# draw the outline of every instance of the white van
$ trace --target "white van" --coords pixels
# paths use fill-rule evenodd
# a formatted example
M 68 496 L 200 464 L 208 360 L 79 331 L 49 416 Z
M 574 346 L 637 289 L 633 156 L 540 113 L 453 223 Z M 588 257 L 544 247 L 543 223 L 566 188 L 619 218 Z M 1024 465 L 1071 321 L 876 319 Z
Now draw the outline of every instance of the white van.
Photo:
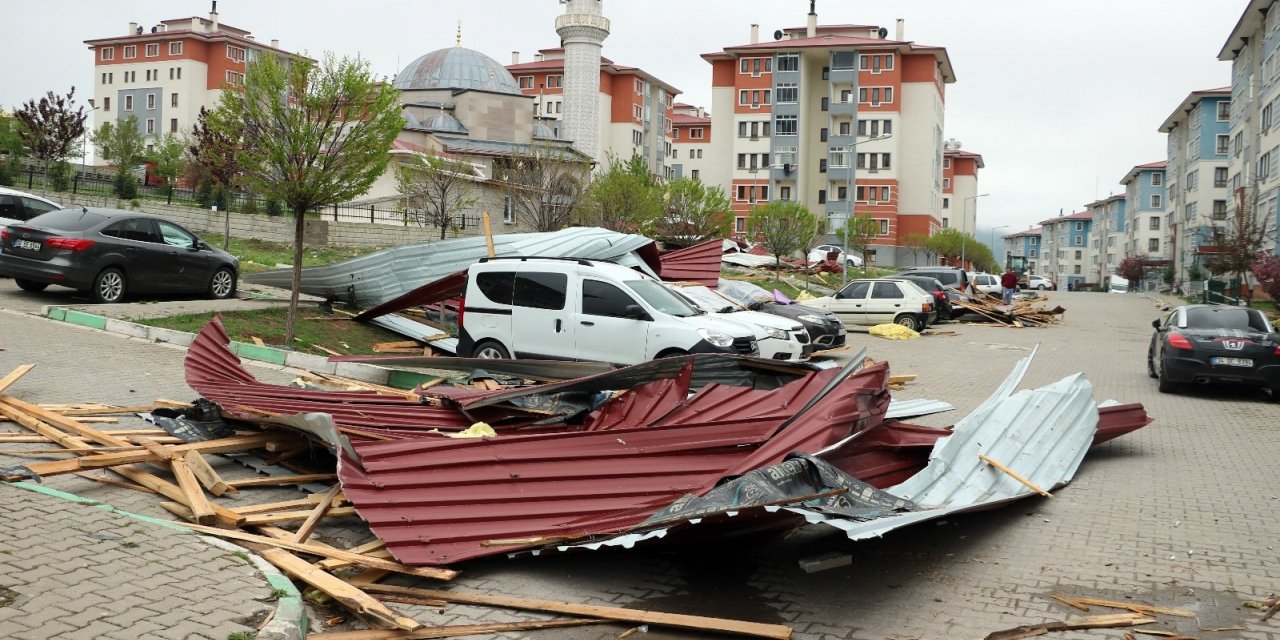
M 1119 275 L 1113 275 L 1109 277 L 1108 292 L 1113 293 L 1127 293 L 1129 288 L 1129 280 Z
M 459 331 L 458 355 L 465 357 L 592 360 L 627 366 L 662 357 L 695 353 L 732 353 L 742 355 L 759 355 L 754 332 L 743 325 L 703 313 L 653 278 L 617 264 L 579 259 L 532 258 L 490 258 L 470 267 L 458 321 Z
M 761 357 L 777 360 L 796 361 L 808 359 L 813 349 L 807 330 L 800 322 L 776 315 L 749 310 L 741 304 L 700 283 L 666 283 L 670 289 L 682 295 L 690 302 L 706 313 L 722 314 L 718 317 L 743 324 L 754 331 Z

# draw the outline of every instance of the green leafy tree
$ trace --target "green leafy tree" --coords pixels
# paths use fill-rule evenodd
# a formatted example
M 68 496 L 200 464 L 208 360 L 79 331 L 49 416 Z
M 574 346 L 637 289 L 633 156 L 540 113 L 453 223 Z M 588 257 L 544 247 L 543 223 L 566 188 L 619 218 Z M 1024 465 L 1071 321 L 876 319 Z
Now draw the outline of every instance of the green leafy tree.
M 753 209 L 748 220 L 749 227 L 770 254 L 774 256 L 776 269 L 780 267 L 781 257 L 808 248 L 821 232 L 824 222 L 819 220 L 804 206 L 796 202 L 776 200 Z
M 32 99 L 23 104 L 13 115 L 23 124 L 17 131 L 27 151 L 42 162 L 47 171 L 52 163 L 72 155 L 85 132 L 86 115 L 83 106 L 76 107 L 74 97 L 75 90 L 73 86 L 66 96 L 58 96 L 52 90 L 38 101 Z
M 131 199 L 137 196 L 137 180 L 133 172 L 141 163 L 144 157 L 144 141 L 135 116 L 130 116 L 126 119 L 118 122 L 106 121 L 92 134 L 92 141 L 99 152 L 99 157 L 117 166 L 113 181 L 116 194 L 120 199 Z
M 927 259 L 931 253 L 928 246 L 928 236 L 918 232 L 912 232 L 905 235 L 902 241 L 904 246 L 912 252 L 916 266 L 920 265 L 920 254 L 923 253 Z
M 189 178 L 197 187 L 196 201 L 205 207 L 217 205 L 221 211 L 227 211 L 229 191 L 235 188 L 241 172 L 236 156 L 243 134 L 236 127 L 240 124 L 234 121 L 222 123 L 221 129 L 210 125 L 211 112 L 202 107 L 190 134 L 187 139 L 187 154 Z
M 865 276 L 869 273 L 870 261 L 865 259 L 868 254 L 868 250 L 871 244 L 880 234 L 881 229 L 879 221 L 868 215 L 859 215 L 847 219 L 844 226 L 836 230 L 836 236 L 843 243 L 847 242 L 847 247 L 851 250 L 864 257 L 863 267 Z
M 928 249 L 933 253 L 939 256 L 947 263 L 958 262 L 963 253 L 966 257 L 971 246 L 976 245 L 971 236 L 967 236 L 954 228 L 948 227 L 939 230 L 929 237 L 927 244 Z
M 590 165 L 588 160 L 567 147 L 541 142 L 530 145 L 521 153 L 496 160 L 493 173 L 510 204 L 515 220 L 532 230 L 541 232 L 558 230 L 566 227 L 582 215 L 580 209 L 584 207 L 590 182 Z
M 295 229 L 292 282 L 285 343 L 293 346 L 301 278 L 306 212 L 317 207 L 340 203 L 361 196 L 387 169 L 391 145 L 403 126 L 398 91 L 389 83 L 375 79 L 366 61 L 329 55 L 319 62 L 295 58 L 286 65 L 267 54 L 247 68 L 243 88 L 223 91 L 218 107 L 209 118 L 208 125 L 219 133 L 244 142 L 237 146 L 233 157 L 242 172 L 240 181 L 252 191 L 285 204 L 295 217 Z
M 610 155 L 608 168 L 594 177 L 590 182 L 588 206 L 583 207 L 579 222 L 588 226 L 596 226 L 621 232 L 647 234 L 663 215 L 663 187 L 650 172 L 646 160 L 634 154 L 627 162 Z
M 474 207 L 478 201 L 475 188 L 477 177 L 470 163 L 436 155 L 426 156 L 413 156 L 397 167 L 396 176 L 400 192 L 406 202 L 406 216 L 421 226 L 428 226 L 440 229 L 440 239 L 445 239 L 447 231 L 454 226 L 454 219 L 457 213 Z
M 27 154 L 25 144 L 19 130 L 23 125 L 17 118 L 10 115 L 0 115 L 0 185 L 13 185 L 20 170 L 19 159 Z
M 665 188 L 663 213 L 651 235 L 669 247 L 686 247 L 717 239 L 724 239 L 730 234 L 735 217 L 728 197 L 720 186 L 706 186 L 697 178 L 682 178 L 669 182 Z
M 165 180 L 170 189 L 186 166 L 187 141 L 182 137 L 173 133 L 167 133 L 157 139 L 151 151 L 145 153 L 145 160 L 154 163 L 154 174 Z

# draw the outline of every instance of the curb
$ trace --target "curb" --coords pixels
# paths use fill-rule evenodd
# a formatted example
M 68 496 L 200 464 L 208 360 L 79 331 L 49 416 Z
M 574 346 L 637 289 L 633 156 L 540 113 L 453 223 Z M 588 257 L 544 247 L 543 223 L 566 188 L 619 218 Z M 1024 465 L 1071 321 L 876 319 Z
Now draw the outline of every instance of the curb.
M 363 363 L 331 362 L 325 357 L 247 343 L 232 341 L 229 346 L 230 350 L 242 359 L 330 374 L 375 384 L 411 390 L 421 383 L 434 379 L 434 376 L 408 371 L 391 369 Z M 187 349 L 195 339 L 195 334 L 139 324 L 58 306 L 44 306 L 40 314 L 49 319 L 158 343 L 173 344 Z
M 270 622 L 257 632 L 255 637 L 265 640 L 300 640 L 306 636 L 308 621 L 301 594 L 289 579 L 275 567 L 255 554 L 248 554 L 255 568 L 261 573 L 273 590 L 283 591 L 286 595 L 278 599 Z M 247 553 L 243 548 L 220 539 L 198 534 L 176 523 L 119 509 L 109 504 L 33 483 L 24 481 L 8 483 L 13 486 L 51 497 L 90 506 L 146 523 L 173 530 L 180 533 L 193 535 L 212 546 L 231 551 Z

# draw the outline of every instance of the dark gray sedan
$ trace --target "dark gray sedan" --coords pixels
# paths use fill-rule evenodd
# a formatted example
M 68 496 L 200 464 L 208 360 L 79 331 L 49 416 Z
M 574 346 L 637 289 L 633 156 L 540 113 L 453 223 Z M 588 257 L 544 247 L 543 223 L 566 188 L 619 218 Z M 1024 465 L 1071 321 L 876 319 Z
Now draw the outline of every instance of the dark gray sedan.
M 238 258 L 209 246 L 185 228 L 157 216 L 111 209 L 81 207 L 50 212 L 0 230 L 0 275 L 13 277 L 19 288 L 36 293 L 53 284 L 88 292 L 97 303 L 114 303 L 131 294 L 203 293 L 215 299 L 234 296 L 238 274 Z

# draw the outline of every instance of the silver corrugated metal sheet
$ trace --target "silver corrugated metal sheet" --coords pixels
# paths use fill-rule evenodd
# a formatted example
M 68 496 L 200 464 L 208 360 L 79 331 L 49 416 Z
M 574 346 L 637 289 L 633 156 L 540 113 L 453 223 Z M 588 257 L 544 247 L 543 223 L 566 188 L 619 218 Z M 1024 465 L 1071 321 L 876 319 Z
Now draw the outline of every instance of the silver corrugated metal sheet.
M 420 340 L 425 336 L 440 334 L 439 329 L 396 314 L 388 314 L 370 320 L 369 322 L 382 327 L 397 334 L 416 340 Z M 426 342 L 433 348 L 456 354 L 458 342 L 457 337 L 449 337 Z
M 467 268 L 488 254 L 484 237 L 467 237 L 420 244 L 400 246 L 332 265 L 302 269 L 302 292 L 313 295 L 353 299 L 361 307 L 371 307 L 395 298 L 432 281 Z M 656 277 L 636 251 L 654 243 L 651 239 L 638 235 L 624 234 L 593 227 L 576 227 L 554 232 L 496 235 L 494 241 L 496 254 L 505 257 L 531 256 L 566 257 L 616 261 L 627 266 L 639 267 Z M 245 282 L 289 289 L 293 272 L 289 268 L 242 275 Z
M 751 268 L 770 267 L 775 265 L 776 261 L 775 257 L 771 256 L 762 256 L 743 252 L 726 254 L 722 256 L 722 262 L 731 265 Z
M 954 410 L 955 406 L 945 401 L 929 399 L 921 399 L 907 400 L 893 399 L 885 418 L 890 419 L 916 417 Z

